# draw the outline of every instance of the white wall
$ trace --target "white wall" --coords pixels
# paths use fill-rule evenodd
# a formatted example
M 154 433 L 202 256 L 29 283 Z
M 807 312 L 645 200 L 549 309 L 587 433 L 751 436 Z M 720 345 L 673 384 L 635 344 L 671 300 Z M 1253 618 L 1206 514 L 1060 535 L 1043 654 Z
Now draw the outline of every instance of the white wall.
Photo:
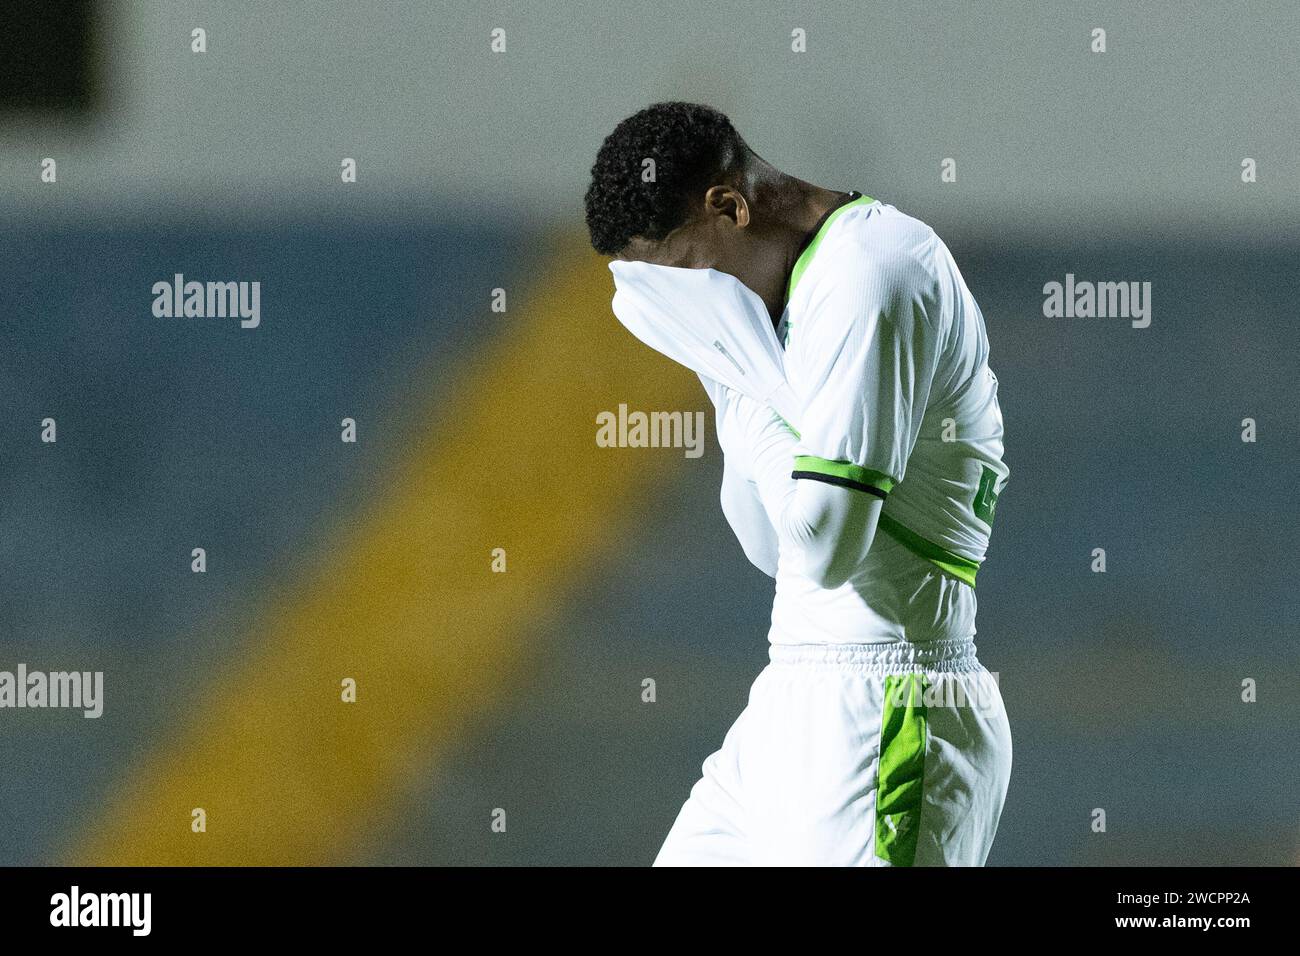
M 1293 0 L 1175 3 L 955 0 L 702 2 L 698 0 L 502 3 L 388 2 L 145 2 L 108 4 L 109 110 L 90 130 L 27 124 L 0 126 L 1 202 L 41 216 L 163 202 L 254 215 L 336 203 L 514 205 L 548 217 L 575 216 L 596 144 L 620 117 L 657 98 L 707 101 L 728 111 L 754 147 L 777 165 L 825 185 L 849 187 L 973 228 L 1034 231 L 1149 228 L 1279 236 L 1300 214 L 1300 172 L 1296 154 L 1300 77 L 1293 43 L 1300 34 L 1300 5 Z M 47 154 L 61 160 L 57 201 L 36 180 L 36 163 Z M 358 190 L 339 194 L 338 161 L 346 154 L 362 163 Z M 1260 184 L 1242 186 L 1238 166 L 1244 155 L 1260 161 Z M 958 162 L 958 184 L 940 184 L 939 162 L 950 155 Z M 189 52 L 189 30 L 207 28 L 210 53 Z M 795 26 L 808 30 L 809 53 L 792 54 L 789 33 Z M 1109 53 L 1087 52 L 1093 26 L 1107 29 Z M 489 30 L 507 29 L 507 54 L 488 52 Z

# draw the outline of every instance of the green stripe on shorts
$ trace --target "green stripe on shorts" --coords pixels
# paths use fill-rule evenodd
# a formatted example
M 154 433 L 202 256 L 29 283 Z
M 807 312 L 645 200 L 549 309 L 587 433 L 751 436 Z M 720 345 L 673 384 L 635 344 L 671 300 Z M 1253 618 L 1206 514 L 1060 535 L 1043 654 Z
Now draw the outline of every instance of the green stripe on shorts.
M 876 796 L 875 856 L 896 866 L 912 866 L 915 858 L 923 799 L 925 753 L 927 736 L 927 711 L 924 701 L 925 679 L 922 673 L 886 676 Z

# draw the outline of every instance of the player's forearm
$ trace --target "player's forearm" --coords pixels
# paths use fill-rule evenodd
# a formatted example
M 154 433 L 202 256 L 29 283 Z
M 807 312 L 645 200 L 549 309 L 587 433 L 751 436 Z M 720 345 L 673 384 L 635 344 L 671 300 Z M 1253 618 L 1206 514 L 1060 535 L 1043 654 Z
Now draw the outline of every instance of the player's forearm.
M 780 540 L 800 560 L 802 572 L 821 587 L 832 588 L 842 585 L 859 565 L 872 544 L 882 504 L 880 499 L 853 489 L 811 480 L 795 480 L 791 475 L 798 441 L 788 427 L 765 409 L 756 409 L 747 417 L 749 465 L 763 505 Z
M 775 577 L 778 565 L 779 551 L 778 539 L 754 486 L 738 469 L 734 451 L 726 453 L 720 499 L 723 512 L 746 556 L 753 565 L 770 577 Z

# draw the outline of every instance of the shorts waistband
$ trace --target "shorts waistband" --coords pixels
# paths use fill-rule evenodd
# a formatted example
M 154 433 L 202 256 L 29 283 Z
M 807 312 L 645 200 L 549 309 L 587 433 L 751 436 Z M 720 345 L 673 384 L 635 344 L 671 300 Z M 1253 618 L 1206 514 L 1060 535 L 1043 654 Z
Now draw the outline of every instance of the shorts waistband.
M 820 667 L 885 673 L 921 670 L 942 672 L 969 670 L 979 667 L 974 640 L 969 637 L 916 644 L 905 642 L 892 642 L 868 644 L 812 644 L 798 645 L 770 644 L 769 657 L 773 664 L 785 666 Z

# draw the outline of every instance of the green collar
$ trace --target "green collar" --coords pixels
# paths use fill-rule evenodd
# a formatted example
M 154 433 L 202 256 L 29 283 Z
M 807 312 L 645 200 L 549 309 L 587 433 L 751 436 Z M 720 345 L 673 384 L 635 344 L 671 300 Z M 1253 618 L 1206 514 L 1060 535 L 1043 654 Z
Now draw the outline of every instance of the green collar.
M 796 285 L 813 259 L 822 240 L 839 216 L 848 209 L 873 203 L 875 201 L 871 197 L 850 193 L 851 199 L 827 212 L 813 229 L 794 265 L 788 282 L 786 298 L 787 303 L 792 296 Z

